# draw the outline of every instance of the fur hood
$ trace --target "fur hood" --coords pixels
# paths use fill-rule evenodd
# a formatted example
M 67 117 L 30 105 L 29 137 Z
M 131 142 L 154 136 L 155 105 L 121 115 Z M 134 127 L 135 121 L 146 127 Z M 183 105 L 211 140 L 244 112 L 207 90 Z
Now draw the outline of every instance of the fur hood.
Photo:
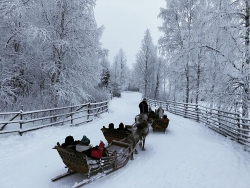
M 76 151 L 81 152 L 85 151 L 91 148 L 91 146 L 79 145 L 78 143 L 76 146 Z

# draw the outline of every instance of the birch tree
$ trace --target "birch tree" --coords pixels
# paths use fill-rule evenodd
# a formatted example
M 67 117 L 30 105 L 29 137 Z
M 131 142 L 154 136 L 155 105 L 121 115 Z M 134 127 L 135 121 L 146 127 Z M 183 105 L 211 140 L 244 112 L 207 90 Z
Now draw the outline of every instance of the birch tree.
M 8 95 L 5 95 L 5 101 L 8 101 L 8 106 L 4 106 L 5 108 L 10 106 L 14 103 L 18 103 L 19 97 L 24 97 L 33 93 L 31 86 L 35 84 L 33 71 L 35 70 L 36 65 L 33 64 L 34 61 L 32 55 L 32 50 L 29 45 L 27 32 L 30 29 L 29 12 L 28 10 L 33 8 L 33 4 L 28 1 L 22 2 L 24 1 L 15 0 L 11 2 L 5 0 L 0 2 L 0 11 L 1 9 L 0 18 L 0 29 L 1 37 L 0 41 L 1 45 L 0 50 L 0 56 L 2 56 L 2 61 L 0 62 L 3 67 L 3 76 L 1 82 L 4 86 L 3 91 L 7 91 Z
M 159 31 L 163 32 L 163 36 L 159 39 L 158 43 L 160 48 L 163 55 L 171 54 L 172 60 L 171 67 L 176 70 L 172 70 L 175 74 L 176 78 L 171 78 L 176 81 L 178 80 L 180 81 L 175 84 L 179 83 L 179 87 L 181 92 L 183 92 L 184 83 L 183 82 L 183 77 L 186 81 L 185 86 L 186 90 L 185 94 L 187 95 L 185 97 L 187 101 L 189 98 L 189 59 L 187 55 L 188 41 L 187 39 L 188 35 L 186 24 L 185 16 L 183 12 L 184 11 L 182 1 L 168 1 L 166 8 L 161 8 L 158 17 L 163 19 L 163 25 L 159 27 Z
M 120 49 L 116 56 L 114 58 L 114 62 L 112 66 L 112 82 L 118 84 L 120 86 L 121 90 L 125 90 L 128 86 L 129 80 L 129 69 L 127 63 L 127 58 L 123 50 L 124 49 Z
M 239 46 L 236 44 L 239 49 L 242 45 L 243 52 L 241 53 L 239 52 L 240 56 L 242 54 L 240 66 L 234 67 L 239 71 L 240 75 L 237 77 L 231 74 L 230 77 L 231 77 L 230 81 L 232 81 L 234 85 L 235 88 L 240 87 L 242 90 L 242 116 L 246 118 L 248 118 L 250 114 L 249 115 L 250 101 L 250 54 L 249 49 L 250 43 L 249 45 L 250 23 L 250 3 L 248 0 L 244 0 L 242 1 L 234 1 L 235 11 L 235 15 L 239 15 L 239 21 L 235 24 L 241 24 L 237 29 L 239 30 L 240 35 L 239 42 L 240 42 Z M 241 30 L 244 32 L 240 32 Z
M 165 85 L 164 75 L 167 70 L 166 69 L 166 62 L 163 57 L 159 57 L 155 65 L 155 82 L 154 95 L 154 99 L 156 100 L 165 99 L 165 97 L 162 97 L 161 94 L 163 92 L 165 92 L 165 88 L 162 87 Z
M 5 0 L 0 2 L 1 17 L 0 22 L 0 28 L 2 36 L 0 40 L 1 44 L 0 55 L 4 59 L 5 65 L 7 65 L 6 69 L 11 77 L 8 81 L 9 88 L 13 88 L 11 97 L 15 103 L 20 103 L 20 99 L 27 103 L 31 101 L 42 104 L 47 101 L 46 105 L 56 107 L 60 105 L 81 103 L 93 98 L 96 93 L 96 87 L 100 80 L 101 69 L 100 60 L 105 50 L 101 48 L 100 39 L 103 29 L 102 27 L 98 28 L 95 21 L 94 12 L 95 0 L 79 0 L 73 1 L 65 0 L 47 1 L 49 0 L 27 1 L 15 0 L 11 2 Z
M 163 19 L 163 25 L 159 28 L 165 35 L 159 39 L 159 44 L 164 55 L 170 54 L 171 79 L 174 81 L 170 84 L 173 91 L 178 91 L 182 92 L 183 88 L 183 79 L 177 79 L 185 77 L 185 102 L 188 102 L 189 95 L 194 96 L 196 104 L 200 102 L 201 98 L 209 103 L 218 107 L 233 111 L 241 111 L 243 117 L 249 117 L 249 30 L 249 1 L 245 0 L 235 0 L 229 1 L 225 0 L 203 1 L 179 0 L 177 1 L 168 1 L 165 9 L 161 9 L 159 17 Z M 179 100 L 183 97 L 179 94 Z
M 50 62 L 46 62 L 45 69 L 50 79 L 51 85 L 51 95 L 54 96 L 54 106 L 57 106 L 60 99 L 65 100 L 70 100 L 75 103 L 79 102 L 83 99 L 86 100 L 90 97 L 86 90 L 91 88 L 98 83 L 100 75 L 100 66 L 98 63 L 98 56 L 101 51 L 99 41 L 102 30 L 101 28 L 97 28 L 94 17 L 94 13 L 93 9 L 96 1 L 85 0 L 71 1 L 60 0 L 51 2 L 51 1 L 42 0 L 42 5 L 44 12 L 44 23 L 48 30 L 50 29 L 51 33 L 50 38 L 51 42 L 50 49 L 51 47 Z
M 147 29 L 145 32 L 144 37 L 141 43 L 141 47 L 136 56 L 135 71 L 137 75 L 137 82 L 141 91 L 145 97 L 153 97 L 154 93 L 152 90 L 153 87 L 148 87 L 151 86 L 155 83 L 154 75 L 155 71 L 155 66 L 157 59 L 157 53 L 155 45 L 153 44 L 151 35 L 149 30 Z

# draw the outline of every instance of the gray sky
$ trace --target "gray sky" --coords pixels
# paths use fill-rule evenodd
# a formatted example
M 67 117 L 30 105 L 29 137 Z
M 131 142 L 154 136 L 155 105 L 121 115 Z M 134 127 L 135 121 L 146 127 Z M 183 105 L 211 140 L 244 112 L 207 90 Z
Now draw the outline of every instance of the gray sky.
M 118 53 L 119 49 L 122 48 L 127 58 L 127 63 L 131 68 L 136 59 L 136 55 L 140 48 L 142 39 L 143 39 L 146 28 L 150 30 L 153 41 L 156 46 L 158 39 L 163 34 L 158 31 L 158 26 L 162 26 L 162 19 L 158 18 L 157 17 L 160 11 L 160 7 L 165 8 L 166 4 L 165 0 L 97 0 L 95 10 L 95 17 L 98 26 L 104 25 L 105 29 L 101 40 L 103 47 L 109 50 L 109 59 L 110 63 L 113 63 L 114 56 Z

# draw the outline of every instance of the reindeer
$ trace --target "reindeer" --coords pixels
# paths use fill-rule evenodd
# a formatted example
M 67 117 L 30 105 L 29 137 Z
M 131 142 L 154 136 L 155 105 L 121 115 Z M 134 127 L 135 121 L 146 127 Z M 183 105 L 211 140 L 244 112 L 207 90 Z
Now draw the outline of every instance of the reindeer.
M 148 118 L 147 114 L 142 113 L 135 116 L 135 123 L 138 123 L 143 121 L 143 120 L 147 121 L 148 119 Z
M 137 122 L 133 125 L 132 130 L 133 137 L 134 141 L 134 148 L 139 141 L 140 148 L 144 151 L 145 149 L 145 141 L 147 134 L 148 136 L 149 130 L 149 126 L 151 126 L 153 122 L 152 120 L 147 121 L 145 120 L 144 120 L 140 122 Z M 136 154 L 136 151 L 135 152 Z

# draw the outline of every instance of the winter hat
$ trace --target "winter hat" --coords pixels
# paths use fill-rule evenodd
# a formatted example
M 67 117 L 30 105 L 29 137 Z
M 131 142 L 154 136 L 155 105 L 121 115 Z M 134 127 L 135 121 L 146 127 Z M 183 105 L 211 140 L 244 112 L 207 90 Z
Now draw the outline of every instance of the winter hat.
M 70 135 L 66 137 L 65 140 L 65 144 L 68 145 L 74 145 L 74 140 L 73 136 Z
M 85 145 L 89 145 L 90 144 L 90 140 L 84 135 L 82 139 L 81 138 L 81 143 Z
M 167 119 L 167 115 L 163 115 L 163 119 Z

